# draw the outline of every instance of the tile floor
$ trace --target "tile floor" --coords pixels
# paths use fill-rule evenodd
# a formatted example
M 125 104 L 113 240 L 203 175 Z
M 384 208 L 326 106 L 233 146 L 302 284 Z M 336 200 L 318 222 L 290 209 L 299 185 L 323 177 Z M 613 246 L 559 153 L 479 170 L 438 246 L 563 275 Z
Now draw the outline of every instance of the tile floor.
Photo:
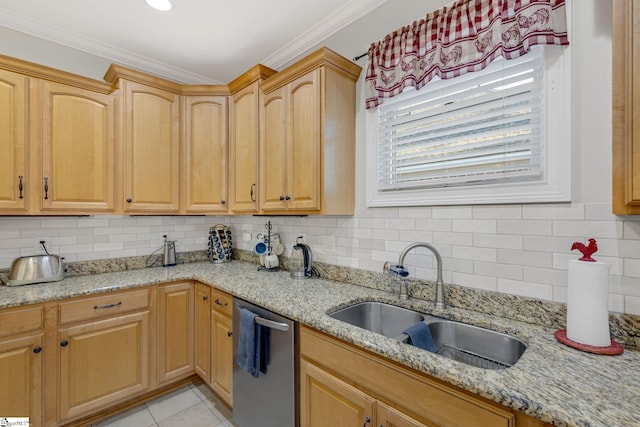
M 162 427 L 166 426 L 177 427 L 236 427 L 231 421 L 231 410 L 202 382 L 194 382 L 149 402 L 145 403 L 93 425 L 91 427 Z

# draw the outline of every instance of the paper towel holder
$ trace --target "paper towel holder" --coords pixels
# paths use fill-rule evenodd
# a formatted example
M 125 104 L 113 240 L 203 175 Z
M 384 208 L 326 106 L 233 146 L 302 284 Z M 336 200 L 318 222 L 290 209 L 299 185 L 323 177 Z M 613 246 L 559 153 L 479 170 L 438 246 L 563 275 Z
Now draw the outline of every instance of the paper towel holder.
M 622 354 L 624 350 L 621 344 L 613 340 L 609 339 L 611 345 L 607 346 L 599 346 L 587 344 L 570 339 L 567 335 L 567 329 L 561 329 L 556 331 L 554 335 L 558 342 L 581 351 L 603 355 L 617 355 Z M 582 253 L 582 257 L 577 261 L 589 263 L 596 263 L 596 260 L 591 257 L 598 249 L 596 240 L 593 238 L 588 238 L 588 245 L 581 242 L 574 242 L 571 247 L 571 251 L 577 249 Z M 571 287 L 571 281 L 568 286 Z M 569 269 L 571 273 L 571 265 Z

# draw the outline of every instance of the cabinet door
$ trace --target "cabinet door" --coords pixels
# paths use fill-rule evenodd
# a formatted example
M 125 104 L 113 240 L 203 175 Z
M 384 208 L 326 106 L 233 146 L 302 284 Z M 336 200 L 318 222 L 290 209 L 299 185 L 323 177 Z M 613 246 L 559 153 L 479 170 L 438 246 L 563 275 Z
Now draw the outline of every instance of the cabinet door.
M 232 323 L 230 318 L 212 310 L 212 339 L 211 343 L 212 365 L 212 381 L 211 386 L 228 405 L 232 406 L 232 392 L 233 354 Z
M 376 425 L 374 414 L 374 408 L 375 400 L 368 395 L 335 377 L 303 359 L 300 363 L 300 424 L 307 427 L 359 426 L 371 427 Z
M 211 384 L 210 368 L 211 360 L 210 346 L 211 338 L 211 306 L 210 287 L 197 282 L 195 290 L 195 355 L 194 367 L 197 374 L 207 383 Z
M 159 370 L 158 379 L 160 383 L 165 382 L 189 375 L 193 370 L 193 283 L 179 283 L 178 284 L 164 285 L 158 288 L 159 303 L 158 316 L 159 320 L 158 325 L 158 366 Z
M 149 312 L 141 312 L 66 328 L 59 330 L 58 337 L 60 345 L 58 358 L 59 362 L 59 420 L 80 416 L 99 408 L 105 407 L 114 402 L 144 391 L 148 387 L 149 327 Z
M 228 211 L 227 198 L 228 145 L 227 126 L 227 98 L 220 96 L 190 96 L 185 98 L 185 112 L 184 116 L 185 138 L 183 142 L 184 148 L 184 166 L 185 170 L 184 189 L 184 212 L 189 213 L 224 213 Z
M 114 203 L 114 97 L 52 82 L 42 81 L 42 139 L 42 179 L 41 210 L 112 211 Z
M 120 82 L 124 98 L 124 116 L 123 121 L 124 143 L 124 193 L 125 199 L 124 208 L 125 212 L 174 213 L 179 209 L 180 121 L 180 98 L 177 94 L 124 80 Z
M 259 96 L 259 83 L 256 82 L 234 94 L 231 106 L 230 123 L 230 187 L 231 211 L 241 213 L 258 211 L 258 205 L 256 201 L 258 196 L 258 150 L 258 118 Z
M 295 210 L 320 210 L 321 156 L 321 137 L 320 108 L 321 70 L 317 69 L 297 79 L 288 85 L 287 104 L 286 169 L 287 184 L 286 196 L 291 198 L 287 202 L 287 208 Z
M 285 87 L 264 95 L 263 106 L 261 110 L 261 118 L 262 132 L 260 144 L 260 203 L 262 211 L 283 210 L 287 207 L 286 200 L 286 146 Z
M 404 413 L 382 402 L 378 401 L 376 407 L 377 417 L 378 421 L 376 425 L 383 427 L 439 427 L 438 424 L 432 423 L 425 424 L 416 420 Z
M 28 87 L 28 79 L 24 76 L 0 69 L 0 202 L 0 211 L 8 210 L 13 211 L 26 209 L 26 183 L 29 178 L 27 174 L 27 134 L 26 130 L 28 113 L 26 98 Z
M 0 341 L 0 414 L 4 417 L 29 417 L 31 426 L 41 426 L 42 377 L 42 339 L 41 335 L 19 339 Z

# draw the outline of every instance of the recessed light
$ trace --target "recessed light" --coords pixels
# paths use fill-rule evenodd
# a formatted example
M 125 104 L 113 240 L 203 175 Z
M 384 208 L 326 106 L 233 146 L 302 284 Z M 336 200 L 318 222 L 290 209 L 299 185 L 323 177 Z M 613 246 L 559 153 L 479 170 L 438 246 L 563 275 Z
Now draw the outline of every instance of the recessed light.
M 170 1 L 171 0 L 145 0 L 148 5 L 153 8 L 160 11 L 169 11 L 172 9 L 172 5 Z

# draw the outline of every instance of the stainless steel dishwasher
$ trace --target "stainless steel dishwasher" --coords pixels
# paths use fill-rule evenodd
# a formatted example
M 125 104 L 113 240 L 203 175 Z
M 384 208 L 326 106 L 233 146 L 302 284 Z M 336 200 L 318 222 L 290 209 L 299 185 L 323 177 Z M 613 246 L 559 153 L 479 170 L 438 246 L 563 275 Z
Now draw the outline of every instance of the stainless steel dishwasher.
M 234 362 L 233 375 L 233 421 L 240 427 L 298 427 L 296 392 L 297 374 L 297 364 L 295 350 L 296 325 L 294 321 L 238 298 L 234 298 L 233 329 L 233 358 Z M 241 307 L 249 310 L 257 315 L 255 323 L 270 329 L 270 349 L 269 362 L 266 373 L 262 373 L 256 378 L 240 367 L 237 363 Z

